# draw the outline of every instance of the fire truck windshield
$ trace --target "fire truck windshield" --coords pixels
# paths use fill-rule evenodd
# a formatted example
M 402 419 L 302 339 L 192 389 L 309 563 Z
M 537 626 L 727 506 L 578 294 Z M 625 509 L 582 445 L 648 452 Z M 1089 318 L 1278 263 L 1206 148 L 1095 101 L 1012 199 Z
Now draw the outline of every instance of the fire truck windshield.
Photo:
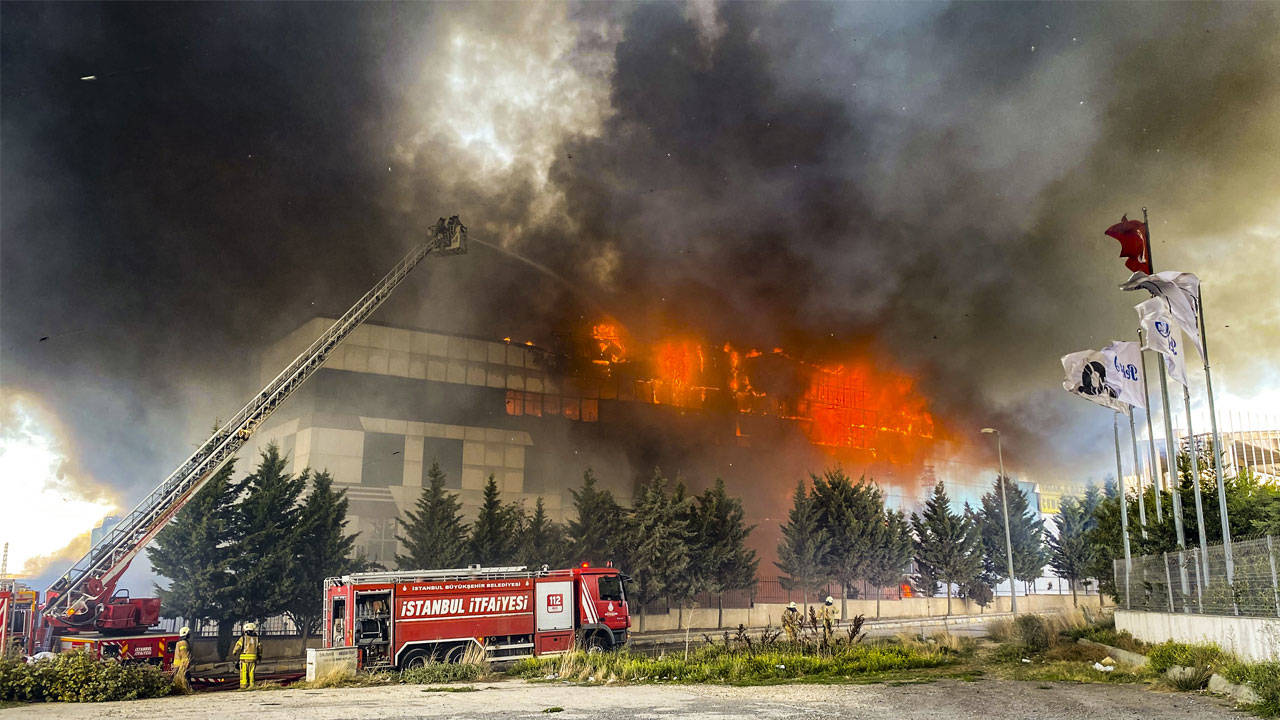
M 615 575 L 606 575 L 600 577 L 598 581 L 598 595 L 601 601 L 608 601 L 619 602 L 623 601 L 623 588 L 619 576 Z

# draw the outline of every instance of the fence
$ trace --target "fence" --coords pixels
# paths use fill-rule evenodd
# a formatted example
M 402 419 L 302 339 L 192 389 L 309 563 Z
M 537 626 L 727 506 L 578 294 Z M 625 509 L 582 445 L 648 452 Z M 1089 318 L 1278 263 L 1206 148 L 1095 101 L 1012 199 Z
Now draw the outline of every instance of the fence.
M 1267 537 L 1232 542 L 1233 562 L 1229 570 L 1222 544 L 1209 545 L 1204 554 L 1198 547 L 1155 555 L 1133 557 L 1127 566 L 1123 558 L 1114 561 L 1118 607 L 1134 610 L 1224 615 L 1280 617 L 1280 584 L 1277 580 L 1279 539 Z

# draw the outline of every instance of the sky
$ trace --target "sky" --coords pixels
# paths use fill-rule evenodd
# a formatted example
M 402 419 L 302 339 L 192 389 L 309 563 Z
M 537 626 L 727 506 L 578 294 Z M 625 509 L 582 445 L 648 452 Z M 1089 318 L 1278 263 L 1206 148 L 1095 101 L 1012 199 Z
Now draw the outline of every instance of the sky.
M 442 215 L 460 214 L 474 236 L 546 265 L 558 280 L 481 245 L 461 262 L 420 268 L 378 314 L 378 321 L 545 342 L 555 331 L 608 314 L 640 332 L 696 331 L 745 346 L 798 348 L 817 359 L 867 347 L 918 378 L 941 415 L 1002 428 L 1010 469 L 1049 479 L 1101 476 L 1112 463 L 1107 413 L 1062 392 L 1060 355 L 1134 335 L 1136 296 L 1117 289 L 1128 274 L 1105 227 L 1149 207 L 1156 268 L 1197 272 L 1202 280 L 1219 407 L 1275 413 L 1280 390 L 1280 5 L 1169 3 L 699 3 L 203 4 L 6 4 L 0 11 L 0 486 L 0 524 L 13 547 L 12 565 L 56 551 L 93 525 L 93 516 L 132 505 L 255 391 L 255 353 L 314 315 L 341 313 Z

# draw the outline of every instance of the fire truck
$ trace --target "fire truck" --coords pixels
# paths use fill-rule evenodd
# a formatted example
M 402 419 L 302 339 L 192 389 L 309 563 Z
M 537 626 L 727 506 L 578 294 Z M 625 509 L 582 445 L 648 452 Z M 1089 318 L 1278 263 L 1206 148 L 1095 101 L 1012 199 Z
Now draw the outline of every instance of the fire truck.
M 159 663 L 168 667 L 178 635 L 147 632 L 159 622 L 160 600 L 155 598 L 131 598 L 127 590 L 115 587 L 132 560 L 228 460 L 234 456 L 266 418 L 325 363 L 331 352 L 377 309 L 418 264 L 429 254 L 450 255 L 466 253 L 466 228 L 455 215 L 430 227 L 425 240 L 412 249 L 376 284 L 165 479 L 81 558 L 46 589 L 42 604 L 35 591 L 18 589 L 15 583 L 0 587 L 0 639 L 8 649 L 16 638 L 23 654 L 84 648 L 96 656 Z
M 326 579 L 324 594 L 324 648 L 356 647 L 360 667 L 371 670 L 411 668 L 430 661 L 460 662 L 465 655 L 494 662 L 564 653 L 576 647 L 594 651 L 609 650 L 626 644 L 629 626 L 629 613 L 624 587 L 625 576 L 613 567 L 591 567 L 585 562 L 580 567 L 558 570 L 506 567 L 364 573 Z

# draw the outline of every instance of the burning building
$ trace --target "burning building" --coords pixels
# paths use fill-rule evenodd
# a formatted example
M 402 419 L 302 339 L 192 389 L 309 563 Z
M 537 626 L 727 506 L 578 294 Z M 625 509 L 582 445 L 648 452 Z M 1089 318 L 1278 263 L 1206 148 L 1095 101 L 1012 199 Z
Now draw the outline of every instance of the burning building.
M 911 508 L 933 482 L 932 461 L 946 444 L 943 431 L 913 380 L 864 357 L 819 365 L 778 348 L 752 349 L 685 336 L 640 341 L 615 322 L 603 321 L 557 337 L 550 348 L 505 338 L 490 339 L 371 324 L 359 328 L 335 351 L 322 370 L 275 414 L 259 434 L 259 443 L 274 442 L 290 455 L 293 468 L 327 469 L 348 494 L 352 526 L 369 558 L 390 564 L 396 550 L 396 519 L 416 501 L 431 463 L 438 462 L 467 514 L 476 513 L 487 477 L 494 476 L 505 500 L 531 504 L 541 496 L 551 517 L 564 521 L 587 468 L 625 504 L 638 483 L 658 468 L 685 481 L 695 493 L 721 476 L 744 503 L 748 521 L 757 526 L 752 543 L 765 559 L 772 557 L 796 481 L 837 464 L 856 476 L 864 472 L 882 485 L 891 506 Z M 270 347 L 261 358 L 263 380 L 268 379 L 333 321 L 316 317 Z

